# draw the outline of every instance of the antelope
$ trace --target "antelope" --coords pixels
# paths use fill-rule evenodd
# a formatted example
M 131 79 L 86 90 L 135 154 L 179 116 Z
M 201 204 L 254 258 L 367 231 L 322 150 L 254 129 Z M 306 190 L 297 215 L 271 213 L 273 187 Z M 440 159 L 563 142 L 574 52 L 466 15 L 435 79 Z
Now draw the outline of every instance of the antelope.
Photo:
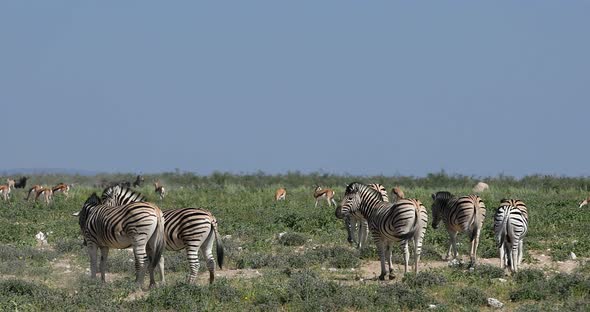
M 287 193 L 285 188 L 278 188 L 275 193 L 275 201 L 284 200 L 286 199 L 286 193 Z
M 58 192 L 62 192 L 65 196 L 67 200 L 68 196 L 68 193 L 70 189 L 70 185 L 63 183 L 59 183 L 59 184 L 53 187 L 52 189 L 52 193 L 54 194 Z
M 9 179 L 9 178 L 6 180 L 8 184 L 0 185 L 0 193 L 2 194 L 3 198 L 5 201 L 9 199 L 10 197 L 11 188 L 14 187 L 15 183 L 15 180 Z
M 42 195 L 46 204 L 48 204 L 51 200 L 53 195 L 53 191 L 52 188 L 46 187 L 48 188 L 42 187 L 41 189 L 37 190 L 36 194 L 35 201 Z
M 403 191 L 398 187 L 394 187 L 393 189 L 392 187 L 391 193 L 393 194 L 392 197 L 393 201 L 391 202 L 396 202 L 396 201 L 401 199 L 405 199 L 405 196 Z
M 319 186 L 317 186 L 314 192 L 315 203 L 315 207 L 317 208 L 318 202 L 321 198 L 326 198 L 327 202 L 330 207 L 333 202 L 336 207 L 336 203 L 334 199 L 334 192 L 332 189 L 326 188 L 328 189 L 323 189 Z
M 36 199 L 36 195 L 42 188 L 43 190 L 43 186 L 39 185 L 35 185 L 29 189 L 27 197 L 25 199 L 27 202 L 31 197 L 31 195 L 34 195 L 33 199 L 37 200 Z
M 158 195 L 159 193 L 160 200 L 163 200 L 164 196 L 165 198 L 165 193 L 166 193 L 165 189 L 163 185 L 161 185 L 159 181 L 158 181 L 154 183 L 155 191 Z

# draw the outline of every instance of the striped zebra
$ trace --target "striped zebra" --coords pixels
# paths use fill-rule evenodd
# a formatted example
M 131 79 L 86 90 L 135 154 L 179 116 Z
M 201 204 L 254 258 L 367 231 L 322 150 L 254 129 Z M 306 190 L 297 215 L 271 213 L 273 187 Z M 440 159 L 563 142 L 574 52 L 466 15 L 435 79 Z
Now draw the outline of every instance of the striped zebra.
M 92 278 L 96 278 L 97 268 L 97 248 L 101 249 L 101 259 L 100 263 L 101 281 L 105 281 L 106 264 L 108 256 L 109 248 L 123 249 L 133 247 L 135 262 L 136 282 L 140 288 L 143 284 L 146 267 L 150 274 L 150 287 L 155 286 L 154 271 L 159 262 L 165 245 L 163 214 L 159 207 L 151 203 L 141 201 L 118 205 L 113 205 L 113 202 L 101 200 L 94 192 L 85 202 L 79 214 L 79 224 L 90 259 L 90 273 Z M 110 191 L 118 193 L 119 186 L 115 186 L 106 190 L 103 196 Z
M 200 248 L 207 260 L 207 267 L 209 271 L 209 282 L 212 283 L 215 277 L 215 260 L 212 253 L 214 240 L 216 243 L 217 262 L 221 270 L 223 265 L 224 255 L 223 247 L 218 230 L 218 224 L 216 219 L 208 210 L 197 208 L 180 208 L 163 211 L 164 218 L 166 249 L 172 251 L 177 251 L 186 249 L 190 272 L 187 278 L 187 283 L 195 283 L 200 266 L 198 253 Z M 113 205 L 135 202 L 144 200 L 142 195 L 129 189 L 123 188 L 118 188 L 113 191 L 103 193 L 103 201 Z M 159 264 L 159 269 L 162 279 L 162 283 L 165 283 L 164 266 L 164 258 L 162 257 Z
M 485 205 L 479 196 L 475 195 L 464 196 L 459 198 L 455 197 L 449 192 L 438 192 L 432 195 L 433 202 L 432 209 L 433 220 L 432 227 L 436 230 L 441 220 L 442 220 L 446 226 L 450 238 L 449 247 L 445 260 L 448 260 L 452 251 L 454 260 L 458 255 L 456 242 L 458 232 L 469 232 L 471 245 L 470 254 L 471 266 L 476 265 L 476 254 L 481 230 L 486 213 Z
M 348 236 L 347 241 L 352 244 L 355 244 L 357 249 L 361 249 L 365 246 L 369 231 L 367 221 L 358 211 L 355 215 L 351 214 L 349 217 L 345 218 L 345 224 L 347 231 Z M 386 189 L 383 185 L 376 183 L 372 183 L 367 185 L 381 194 L 381 200 L 389 203 L 389 198 Z M 356 234 L 358 230 L 358 236 Z
M 528 215 L 527 208 L 523 201 L 516 199 L 502 199 L 500 205 L 495 212 L 494 221 L 494 231 L 498 245 L 500 254 L 501 268 L 504 269 L 509 264 L 511 272 L 516 272 L 522 261 L 523 253 L 523 241 L 528 229 Z
M 420 257 L 423 237 L 426 229 L 428 216 L 425 208 L 420 201 L 413 199 L 403 199 L 393 203 L 383 202 L 379 193 L 368 186 L 355 182 L 347 186 L 341 205 L 336 208 L 336 217 L 343 218 L 353 214 L 359 213 L 366 219 L 373 238 L 377 246 L 381 263 L 381 272 L 379 279 L 384 280 L 386 274 L 389 274 L 389 279 L 393 279 L 392 254 L 391 242 L 400 242 L 404 250 L 404 273 L 408 272 L 409 255 L 408 240 L 412 240 L 415 248 L 414 261 L 414 272 L 418 273 L 418 265 Z

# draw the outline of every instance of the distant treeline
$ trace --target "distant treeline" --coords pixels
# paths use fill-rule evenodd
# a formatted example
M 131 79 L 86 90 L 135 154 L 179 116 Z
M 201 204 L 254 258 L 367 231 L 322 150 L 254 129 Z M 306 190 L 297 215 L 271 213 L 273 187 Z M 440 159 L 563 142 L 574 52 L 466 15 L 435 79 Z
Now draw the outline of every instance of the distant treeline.
M 168 186 L 196 188 L 207 187 L 221 187 L 232 184 L 237 184 L 251 188 L 275 185 L 288 188 L 304 186 L 318 186 L 343 187 L 352 181 L 381 183 L 389 188 L 395 185 L 411 188 L 472 188 L 478 181 L 483 181 L 489 184 L 491 188 L 498 188 L 519 187 L 539 189 L 559 189 L 570 188 L 584 190 L 590 190 L 590 177 L 562 177 L 546 175 L 532 175 L 519 178 L 502 175 L 491 177 L 482 177 L 458 175 L 450 175 L 444 172 L 432 173 L 424 177 L 400 176 L 363 176 L 341 175 L 322 173 L 301 173 L 296 171 L 283 174 L 268 174 L 261 172 L 246 174 L 239 174 L 216 172 L 209 175 L 199 175 L 194 173 L 172 172 L 157 174 L 145 174 L 143 186 L 152 186 L 154 182 L 159 180 Z M 35 184 L 42 184 L 53 185 L 61 182 L 88 187 L 98 187 L 107 183 L 117 183 L 123 181 L 133 182 L 138 174 L 134 173 L 126 173 L 124 174 L 98 174 L 93 176 L 81 175 L 53 174 L 29 175 L 28 186 Z M 23 175 L 17 175 L 11 176 L 2 176 L 0 181 L 4 181 L 8 177 L 17 179 Z

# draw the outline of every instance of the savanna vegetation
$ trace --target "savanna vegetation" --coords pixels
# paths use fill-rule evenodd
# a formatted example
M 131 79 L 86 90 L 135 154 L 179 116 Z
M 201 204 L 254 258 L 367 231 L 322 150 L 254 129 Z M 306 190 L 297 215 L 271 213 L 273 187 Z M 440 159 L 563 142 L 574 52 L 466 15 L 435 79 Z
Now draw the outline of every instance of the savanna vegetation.
M 435 311 L 468 311 L 491 310 L 486 299 L 493 297 L 504 303 L 505 309 L 515 311 L 587 311 L 590 307 L 590 264 L 586 261 L 590 256 L 590 207 L 579 208 L 579 202 L 590 194 L 590 178 L 531 176 L 520 179 L 504 176 L 484 179 L 491 187 L 481 195 L 488 208 L 478 254 L 482 261 L 473 271 L 462 263 L 452 266 L 440 259 L 447 249 L 448 236 L 444 229 L 433 230 L 430 223 L 426 233 L 420 274 L 403 276 L 401 251 L 393 252 L 398 270 L 395 281 L 376 281 L 379 272 L 378 257 L 373 243 L 361 253 L 348 245 L 343 220 L 335 219 L 334 208 L 328 208 L 325 201 L 315 210 L 312 194 L 315 184 L 335 189 L 338 202 L 346 184 L 353 181 L 382 183 L 389 191 L 394 186 L 401 186 L 407 197 L 419 198 L 430 211 L 431 193 L 445 189 L 459 195 L 468 194 L 479 179 L 466 176 L 449 176 L 443 172 L 422 177 L 351 177 L 317 173 L 313 174 L 290 173 L 282 175 L 251 174 L 239 175 L 216 173 L 206 176 L 176 172 L 157 175 L 146 175 L 144 185 L 136 188 L 164 210 L 177 207 L 201 207 L 211 210 L 218 220 L 226 256 L 224 270 L 218 270 L 215 284 L 207 285 L 208 274 L 202 273 L 196 286 L 183 283 L 188 270 L 184 253 L 165 252 L 167 283 L 151 290 L 135 289 L 132 256 L 128 250 L 111 250 L 106 284 L 90 279 L 88 274 L 89 260 L 83 245 L 77 219 L 72 213 L 77 212 L 90 194 L 103 191 L 97 186 L 105 182 L 134 181 L 134 174 L 83 176 L 38 175 L 30 177 L 26 189 L 13 190 L 9 202 L 0 201 L 0 311 L 76 310 L 109 311 L 116 310 L 260 310 L 317 311 L 322 310 L 369 311 L 426 310 L 433 304 Z M 492 230 L 493 212 L 503 197 L 515 197 L 525 201 L 529 209 L 529 232 L 525 240 L 524 269 L 509 277 L 500 268 Z M 75 183 L 68 199 L 57 193 L 50 204 L 23 201 L 28 188 L 34 184 L 54 185 L 60 182 Z M 154 192 L 153 183 L 158 180 L 167 187 L 167 197 L 161 201 Z M 274 202 L 274 190 L 279 187 L 287 188 L 287 200 Z M 460 254 L 467 261 L 468 243 L 466 235 L 460 234 Z M 47 244 L 40 243 L 34 236 L 40 232 L 47 233 Z M 577 260 L 570 260 L 573 251 Z M 203 262 L 200 271 L 207 271 Z

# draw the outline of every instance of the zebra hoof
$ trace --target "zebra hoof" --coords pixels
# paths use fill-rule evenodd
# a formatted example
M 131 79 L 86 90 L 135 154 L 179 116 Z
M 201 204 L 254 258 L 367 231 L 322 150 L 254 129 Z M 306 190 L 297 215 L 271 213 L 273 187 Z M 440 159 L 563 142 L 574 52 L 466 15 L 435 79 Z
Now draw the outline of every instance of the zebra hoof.
M 385 274 L 381 274 L 379 277 L 379 280 L 384 281 L 385 279 Z
M 394 280 L 395 278 L 395 276 L 391 274 L 389 276 L 389 280 Z

